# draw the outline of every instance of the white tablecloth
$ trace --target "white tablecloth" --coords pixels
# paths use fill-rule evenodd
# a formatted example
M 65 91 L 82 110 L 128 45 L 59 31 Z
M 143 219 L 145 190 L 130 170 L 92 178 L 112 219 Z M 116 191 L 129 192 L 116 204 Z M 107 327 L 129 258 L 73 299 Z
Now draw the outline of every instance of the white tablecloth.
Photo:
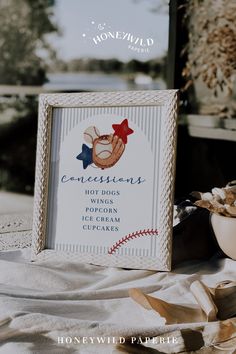
M 195 280 L 199 279 L 212 288 L 219 282 L 227 279 L 236 281 L 236 262 L 229 259 L 212 259 L 206 262 L 189 262 L 175 269 L 170 273 L 139 270 L 127 270 L 68 262 L 47 261 L 36 263 L 29 262 L 30 249 L 7 251 L 0 253 L 0 338 L 1 344 L 0 353 L 32 353 L 98 353 L 117 353 L 117 345 L 87 344 L 81 344 L 75 343 L 66 345 L 61 343 L 66 337 L 70 338 L 101 336 L 123 336 L 127 338 L 134 336 L 157 336 L 164 333 L 178 334 L 180 329 L 205 329 L 205 323 L 179 324 L 165 326 L 163 320 L 154 312 L 145 310 L 128 296 L 128 289 L 133 288 L 139 288 L 144 292 L 173 303 L 196 305 L 196 301 L 189 290 L 190 284 Z M 191 342 L 189 350 L 204 348 L 199 353 L 218 353 L 217 349 L 211 347 L 212 340 L 209 336 L 209 342 L 200 340 L 198 344 Z M 178 352 L 187 343 L 165 348 L 166 352 L 173 353 Z M 133 346 L 127 353 L 146 353 L 146 349 L 142 347 L 137 349 Z M 219 330 L 221 322 L 213 323 Z M 236 329 L 236 323 L 233 319 L 233 325 Z

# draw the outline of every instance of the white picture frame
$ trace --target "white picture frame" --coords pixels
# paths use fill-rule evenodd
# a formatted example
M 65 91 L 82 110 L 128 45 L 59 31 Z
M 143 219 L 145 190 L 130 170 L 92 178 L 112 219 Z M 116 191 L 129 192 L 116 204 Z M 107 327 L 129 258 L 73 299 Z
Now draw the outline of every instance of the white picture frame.
M 154 91 L 140 91 L 58 94 L 41 94 L 39 100 L 39 113 L 37 147 L 32 248 L 32 261 L 55 257 L 106 266 L 169 271 L 171 267 L 171 248 L 173 197 L 175 170 L 178 92 L 175 90 L 158 90 Z

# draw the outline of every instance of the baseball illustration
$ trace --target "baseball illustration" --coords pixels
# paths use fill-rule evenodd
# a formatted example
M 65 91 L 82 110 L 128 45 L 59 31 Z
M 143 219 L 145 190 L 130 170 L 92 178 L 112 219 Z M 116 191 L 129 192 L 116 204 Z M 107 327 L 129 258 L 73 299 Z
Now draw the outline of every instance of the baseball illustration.
M 111 156 L 113 148 L 112 143 L 110 138 L 109 140 L 109 135 L 102 135 L 94 141 L 93 148 L 93 153 L 96 159 L 97 158 L 105 159 Z
M 93 145 L 94 140 L 100 137 L 100 133 L 98 129 L 94 126 L 91 126 L 87 128 L 84 132 L 84 140 L 89 144 Z
M 87 128 L 84 132 L 83 136 L 85 141 L 93 147 L 89 147 L 85 144 L 82 144 L 82 152 L 75 157 L 83 162 L 83 168 L 86 169 L 89 165 L 93 164 L 98 167 L 102 169 L 109 168 L 115 165 L 124 153 L 125 147 L 128 141 L 127 136 L 135 132 L 128 126 L 128 120 L 124 119 L 120 124 L 111 124 L 114 131 L 113 133 L 109 134 L 100 135 L 99 130 L 95 126 L 91 126 Z
M 93 161 L 96 166 L 99 167 L 103 169 L 111 167 L 115 165 L 122 155 L 125 149 L 125 146 L 121 139 L 116 136 L 111 135 L 104 135 L 96 139 L 95 140 L 93 146 Z

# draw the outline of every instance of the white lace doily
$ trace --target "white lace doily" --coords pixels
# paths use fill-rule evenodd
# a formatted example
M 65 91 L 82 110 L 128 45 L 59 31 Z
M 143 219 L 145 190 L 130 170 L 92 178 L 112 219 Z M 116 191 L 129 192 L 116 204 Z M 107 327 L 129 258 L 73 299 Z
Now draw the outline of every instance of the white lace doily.
M 15 214 L 0 215 L 0 251 L 30 247 L 31 246 L 32 230 L 32 215 L 28 213 L 19 213 Z

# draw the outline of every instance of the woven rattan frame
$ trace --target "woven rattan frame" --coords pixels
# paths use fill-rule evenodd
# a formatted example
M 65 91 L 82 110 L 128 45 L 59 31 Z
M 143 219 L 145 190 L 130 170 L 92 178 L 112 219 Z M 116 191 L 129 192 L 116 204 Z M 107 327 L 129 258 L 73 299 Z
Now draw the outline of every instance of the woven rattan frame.
M 155 91 L 143 91 L 84 93 L 62 94 L 41 94 L 39 100 L 39 113 L 37 147 L 35 191 L 33 226 L 32 253 L 32 260 L 59 257 L 75 260 L 103 265 L 142 269 L 170 270 L 171 266 L 171 247 L 173 192 L 173 188 L 175 173 L 176 135 L 177 113 L 178 94 L 176 90 L 159 90 Z M 51 143 L 52 111 L 54 107 L 97 107 L 124 106 L 157 106 L 162 106 L 165 111 L 165 116 L 162 134 L 163 140 L 162 148 L 161 173 L 161 204 L 165 206 L 161 211 L 160 216 L 160 244 L 159 257 L 121 257 L 118 255 L 103 255 L 83 254 L 64 252 L 59 255 L 57 251 L 45 249 L 45 243 L 47 220 L 47 208 L 49 177 L 50 149 Z

